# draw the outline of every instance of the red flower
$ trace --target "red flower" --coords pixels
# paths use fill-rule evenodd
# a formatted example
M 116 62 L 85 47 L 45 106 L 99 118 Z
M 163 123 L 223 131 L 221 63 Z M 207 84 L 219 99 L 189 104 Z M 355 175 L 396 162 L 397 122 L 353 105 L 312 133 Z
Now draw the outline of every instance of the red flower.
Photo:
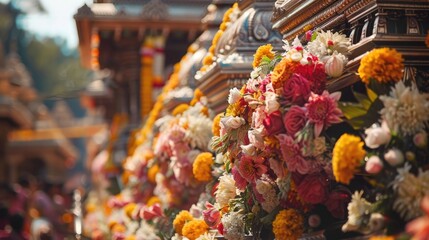
M 153 219 L 153 218 L 162 216 L 163 214 L 162 210 L 159 204 L 157 203 L 152 206 L 148 207 L 146 206 L 142 208 L 140 212 L 140 216 L 142 219 L 149 220 Z
M 275 111 L 269 115 L 264 119 L 263 124 L 265 128 L 267 131 L 268 135 L 275 135 L 280 133 L 285 132 L 285 130 L 282 118 L 280 111 Z
M 322 174 L 321 174 L 315 173 L 317 174 L 308 175 L 304 178 L 302 182 L 298 185 L 297 190 L 298 194 L 302 200 L 313 204 L 317 204 L 325 201 L 328 195 L 328 181 L 326 177 Z
M 243 155 L 240 160 L 238 164 L 238 169 L 241 176 L 249 182 L 255 182 L 256 178 L 260 178 L 263 174 L 267 172 L 267 166 L 264 165 L 265 160 L 263 157 L 255 156 L 249 156 Z
M 347 206 L 350 201 L 350 196 L 346 191 L 338 190 L 336 191 L 332 191 L 329 195 L 327 199 L 324 204 L 333 217 L 343 219 L 345 218 L 347 209 Z
M 305 125 L 307 120 L 306 115 L 305 108 L 304 108 L 294 105 L 289 110 L 285 115 L 284 118 L 284 125 L 289 136 L 295 137 L 295 134 L 301 130 Z
M 326 91 L 324 91 L 321 96 L 313 93 L 312 92 L 308 100 L 308 103 L 304 106 L 308 109 L 306 114 L 310 122 L 314 124 L 315 128 L 314 133 L 315 137 L 318 137 L 323 129 L 325 129 L 331 125 L 335 123 L 341 122 L 341 118 L 342 114 L 341 110 L 337 106 L 337 101 L 340 99 L 341 93 L 337 92 L 330 94 Z
M 233 177 L 234 181 L 235 180 L 237 188 L 241 190 L 244 190 L 246 188 L 247 184 L 247 180 L 243 178 L 241 174 L 240 175 L 238 168 L 234 166 L 231 170 Z
M 293 74 L 291 78 L 287 80 L 283 86 L 283 93 L 285 98 L 292 103 L 295 104 L 301 105 L 305 103 L 311 91 L 310 88 L 310 83 L 306 78 L 299 74 Z
M 204 218 L 204 220 L 207 224 L 208 226 L 213 227 L 217 227 L 221 220 L 221 215 L 219 211 L 215 208 L 214 209 L 213 205 L 208 202 L 206 202 L 206 210 L 203 211 L 202 214 Z
M 279 139 L 281 153 L 282 153 L 283 160 L 286 162 L 288 170 L 292 172 L 297 172 L 301 174 L 307 174 L 311 169 L 309 162 L 304 159 L 300 151 L 301 147 L 297 144 L 294 141 L 291 137 L 285 134 L 280 134 L 276 137 Z
M 308 80 L 310 83 L 310 87 L 311 91 L 315 93 L 320 94 L 324 91 L 326 87 L 326 83 L 327 75 L 325 72 L 324 64 L 318 63 L 316 64 L 311 64 L 301 65 L 297 66 L 296 71 L 298 73 Z

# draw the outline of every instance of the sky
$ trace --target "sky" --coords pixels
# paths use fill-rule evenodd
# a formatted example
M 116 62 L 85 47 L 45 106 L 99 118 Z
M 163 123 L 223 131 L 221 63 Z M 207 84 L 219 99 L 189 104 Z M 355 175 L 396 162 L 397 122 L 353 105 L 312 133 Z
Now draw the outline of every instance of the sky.
M 77 11 L 77 9 L 85 3 L 89 5 L 94 1 L 91 0 L 39 0 L 46 11 L 45 13 L 30 13 L 22 19 L 22 27 L 40 36 L 61 37 L 67 40 L 67 48 L 76 48 L 78 44 L 78 38 L 76 26 L 73 16 Z M 7 0 L 0 0 L 0 2 L 10 2 Z M 27 0 L 14 0 L 17 1 L 29 1 Z

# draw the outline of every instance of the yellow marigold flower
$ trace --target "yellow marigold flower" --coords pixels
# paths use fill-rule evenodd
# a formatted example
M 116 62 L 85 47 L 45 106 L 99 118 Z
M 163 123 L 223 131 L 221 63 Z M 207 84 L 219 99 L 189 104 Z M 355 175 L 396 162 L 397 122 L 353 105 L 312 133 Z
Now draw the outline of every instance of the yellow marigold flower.
M 112 230 L 110 230 L 114 233 L 125 233 L 126 231 L 126 227 L 122 224 L 116 223 L 118 224 L 113 225 Z
M 281 240 L 293 240 L 297 239 L 302 236 L 303 232 L 303 218 L 299 212 L 293 209 L 286 209 L 279 212 L 276 217 L 272 224 L 274 234 L 276 239 Z
M 208 66 L 212 64 L 213 62 L 213 55 L 212 53 L 208 53 L 204 58 L 202 62 L 204 66 Z
M 131 202 L 124 206 L 124 211 L 127 217 L 128 216 L 130 218 L 132 218 L 132 215 L 137 206 L 137 205 L 138 204 L 134 203 Z
M 157 203 L 159 203 L 160 205 L 161 201 L 159 198 L 160 197 L 155 196 L 153 196 L 149 198 L 146 204 L 147 206 L 151 206 Z
M 363 148 L 364 144 L 359 137 L 353 135 L 347 134 L 343 134 L 338 140 L 335 145 L 333 151 L 332 163 L 334 175 L 337 181 L 348 185 L 350 181 L 353 177 L 356 167 L 360 164 L 361 160 L 366 156 L 366 152 Z
M 293 74 L 296 67 L 296 66 L 301 63 L 294 62 L 291 60 L 287 58 L 283 58 L 274 68 L 272 73 L 271 80 L 275 89 L 281 88 L 283 85 L 291 76 Z
M 130 236 L 126 236 L 125 240 L 136 240 L 137 239 L 135 235 L 128 235 Z
M 223 115 L 223 113 L 218 113 L 220 114 L 216 115 L 214 119 L 213 118 L 212 132 L 214 136 L 220 136 L 220 120 Z
M 241 106 L 239 102 L 233 104 L 228 106 L 226 110 L 226 116 L 238 116 L 242 113 L 244 109 Z
M 215 53 L 215 46 L 213 45 L 211 46 L 210 47 L 208 51 L 210 54 L 211 52 L 213 57 Z
M 198 155 L 195 160 L 193 164 L 193 172 L 195 179 L 202 182 L 206 182 L 212 180 L 211 167 L 213 163 L 213 157 L 212 153 L 208 152 L 203 152 Z
M 193 240 L 197 239 L 197 238 L 205 233 L 209 230 L 209 226 L 206 224 L 204 220 L 192 220 L 184 224 L 182 231 L 183 235 L 184 236 L 188 238 L 188 239 Z
M 394 240 L 396 239 L 392 236 L 373 236 L 368 240 Z
M 182 230 L 186 222 L 193 220 L 193 218 L 191 214 L 188 211 L 184 210 L 183 210 L 177 214 L 173 222 L 173 226 L 176 232 L 177 233 L 181 235 L 182 235 Z
M 205 96 L 204 95 L 202 91 L 198 88 L 196 88 L 194 92 L 194 98 L 191 100 L 190 105 L 193 106 L 199 101 L 200 101 L 201 97 Z
M 189 106 L 190 105 L 186 104 L 182 103 L 184 104 L 178 104 L 180 105 L 176 106 L 172 112 L 173 117 L 174 116 L 178 116 L 177 115 L 181 114 L 187 110 L 188 110 Z
M 148 179 L 148 181 L 152 183 L 156 183 L 156 176 L 159 171 L 159 166 L 156 164 L 155 164 L 149 168 L 148 171 L 147 175 Z
M 208 108 L 204 106 L 201 110 L 201 113 L 206 116 L 209 117 L 209 109 Z
M 261 62 L 263 57 L 265 56 L 271 59 L 271 60 L 273 59 L 275 55 L 273 51 L 272 50 L 273 48 L 271 44 L 267 44 L 259 47 L 254 55 L 253 66 L 254 68 L 259 66 Z
M 219 30 L 218 30 L 216 34 L 214 36 L 212 42 L 212 46 L 216 47 L 218 43 L 219 39 L 220 39 L 224 32 L 225 31 Z
M 220 26 L 219 27 L 220 30 L 225 31 L 227 27 L 227 23 L 226 22 L 222 22 Z
M 403 68 L 404 68 L 402 55 L 394 49 L 386 48 L 379 48 L 371 51 L 361 59 L 360 65 L 358 69 L 358 73 L 363 82 L 367 85 L 370 81 L 370 79 L 374 79 L 378 82 L 383 83 L 392 82 L 396 82 L 402 79 L 403 73 Z

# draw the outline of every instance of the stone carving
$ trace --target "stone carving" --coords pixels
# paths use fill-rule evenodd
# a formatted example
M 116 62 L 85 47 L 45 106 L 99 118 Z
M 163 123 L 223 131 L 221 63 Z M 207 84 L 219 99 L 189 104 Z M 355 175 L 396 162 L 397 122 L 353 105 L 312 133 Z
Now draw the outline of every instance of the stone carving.
M 144 6 L 142 13 L 142 15 L 144 18 L 156 20 L 169 18 L 168 17 L 169 15 L 168 6 L 161 0 L 151 0 L 150 2 L 145 5 Z

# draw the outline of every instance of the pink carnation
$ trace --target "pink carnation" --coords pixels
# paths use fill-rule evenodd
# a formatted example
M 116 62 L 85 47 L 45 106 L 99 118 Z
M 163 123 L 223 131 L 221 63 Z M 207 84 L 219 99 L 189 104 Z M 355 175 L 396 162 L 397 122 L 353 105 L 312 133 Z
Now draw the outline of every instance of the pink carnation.
M 289 110 L 285 115 L 284 118 L 284 125 L 289 136 L 295 137 L 295 134 L 301 130 L 305 126 L 307 119 L 306 120 L 306 115 L 305 108 L 304 108 L 294 105 Z
M 140 217 L 145 220 L 151 220 L 157 217 L 159 217 L 163 215 L 162 209 L 161 208 L 158 202 L 152 206 L 148 207 L 148 206 L 143 207 L 140 211 Z
M 251 156 L 243 155 L 238 163 L 238 169 L 241 176 L 249 182 L 255 182 L 256 178 L 260 178 L 263 174 L 267 172 L 267 166 L 264 165 L 265 160 L 263 157 L 257 156 Z
M 314 130 L 315 137 L 318 137 L 323 129 L 325 129 L 331 125 L 335 123 L 341 122 L 341 118 L 342 114 L 341 110 L 337 107 L 337 103 L 341 96 L 341 92 L 337 92 L 330 94 L 326 91 L 324 91 L 321 96 L 313 93 L 312 92 L 308 100 L 308 103 L 304 105 L 307 109 L 307 117 L 310 122 L 314 124 L 315 127 Z
M 292 172 L 298 172 L 301 174 L 306 174 L 310 172 L 311 168 L 311 166 L 309 162 L 305 160 L 300 151 L 301 147 L 297 144 L 294 141 L 291 137 L 285 134 L 280 134 L 276 137 L 279 139 L 281 153 L 282 153 L 283 160 L 286 162 L 288 170 Z
M 285 98 L 292 103 L 295 104 L 301 105 L 305 103 L 311 91 L 310 90 L 310 82 L 304 77 L 299 74 L 293 74 L 291 78 L 286 81 L 283 87 L 283 93 Z
M 235 184 L 238 189 L 243 190 L 245 189 L 248 183 L 246 179 L 244 179 L 237 168 L 237 167 L 234 166 L 231 170 L 232 176 L 233 174 L 233 179 L 234 179 L 236 184 Z

